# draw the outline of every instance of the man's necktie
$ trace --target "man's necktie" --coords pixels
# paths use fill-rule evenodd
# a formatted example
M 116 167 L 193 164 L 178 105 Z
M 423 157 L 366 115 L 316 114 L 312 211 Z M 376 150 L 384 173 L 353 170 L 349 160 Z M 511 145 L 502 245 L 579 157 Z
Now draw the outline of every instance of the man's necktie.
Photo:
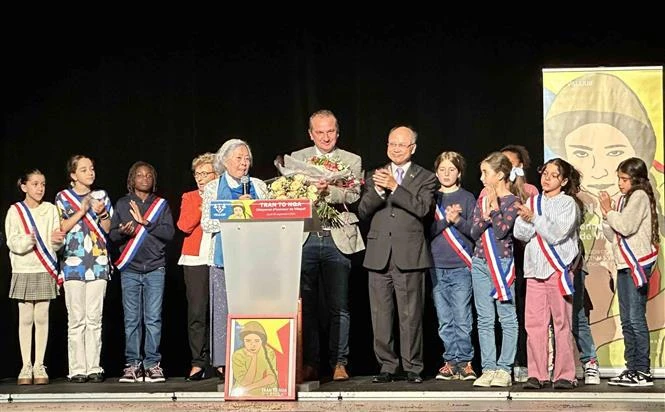
M 402 168 L 398 167 L 395 172 L 397 184 L 401 184 L 403 180 L 404 171 Z

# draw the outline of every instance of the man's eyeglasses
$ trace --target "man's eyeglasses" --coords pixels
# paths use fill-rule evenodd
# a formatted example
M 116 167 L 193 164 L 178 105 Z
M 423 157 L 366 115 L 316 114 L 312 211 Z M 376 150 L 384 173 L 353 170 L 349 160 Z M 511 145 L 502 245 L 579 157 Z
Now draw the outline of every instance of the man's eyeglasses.
M 414 145 L 415 143 L 408 144 L 400 143 L 396 143 L 390 142 L 386 145 L 391 148 L 397 148 L 406 149 Z
M 208 175 L 213 174 L 216 172 L 203 171 L 201 172 L 197 172 L 193 173 L 193 174 L 195 178 L 200 178 L 198 177 L 206 178 Z

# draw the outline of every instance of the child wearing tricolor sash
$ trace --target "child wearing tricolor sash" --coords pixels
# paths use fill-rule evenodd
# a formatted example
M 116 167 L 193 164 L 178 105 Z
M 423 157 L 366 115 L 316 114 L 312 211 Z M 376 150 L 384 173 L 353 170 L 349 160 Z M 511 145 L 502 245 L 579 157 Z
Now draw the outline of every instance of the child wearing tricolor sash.
M 18 301 L 19 317 L 19 341 L 23 365 L 17 380 L 17 385 L 34 384 L 46 384 L 50 381 L 43 362 L 48 339 L 50 300 L 54 299 L 60 294 L 57 279 L 57 261 L 56 252 L 62 247 L 65 235 L 60 229 L 58 212 L 56 206 L 49 202 L 43 201 L 46 183 L 45 176 L 35 168 L 22 176 L 16 184 L 25 195 L 25 199 L 12 205 L 8 210 L 5 221 L 5 230 L 12 269 L 12 274 L 8 297 Z M 34 347 L 35 357 L 33 365 L 32 359 L 33 325 L 34 327 Z
M 599 197 L 601 210 L 603 217 L 603 231 L 606 238 L 611 242 L 615 261 L 618 269 L 616 279 L 620 318 L 624 340 L 624 357 L 627 368 L 618 376 L 611 379 L 608 384 L 633 387 L 654 385 L 650 369 L 650 352 L 649 331 L 646 319 L 646 307 L 648 286 L 651 273 L 658 256 L 659 232 L 656 208 L 656 202 L 648 174 L 648 168 L 642 159 L 633 157 L 622 161 L 617 168 L 618 185 L 622 195 L 613 209 L 610 195 L 606 192 L 600 192 Z
M 435 377 L 440 380 L 476 380 L 476 375 L 471 364 L 474 354 L 474 350 L 471 338 L 473 323 L 471 301 L 472 297 L 471 256 L 473 245 L 470 235 L 475 200 L 475 196 L 460 186 L 466 162 L 461 154 L 454 152 L 443 152 L 436 158 L 434 166 L 440 187 L 435 196 L 434 222 L 430 225 L 430 248 L 435 266 L 429 270 L 432 283 L 432 294 L 439 324 L 438 333 L 444 345 L 443 365 Z
M 110 229 L 113 210 L 109 196 L 104 190 L 92 190 L 96 175 L 93 159 L 83 155 L 72 155 L 67 162 L 67 169 L 70 182 L 70 187 L 57 193 L 55 201 L 61 218 L 60 228 L 66 233 L 66 238 L 60 274 L 64 281 L 65 301 L 68 318 L 68 361 L 69 371 L 67 376 L 70 382 L 79 383 L 91 382 L 98 383 L 104 380 L 103 369 L 100 364 L 100 357 L 102 345 L 102 316 L 107 283 L 111 275 L 111 267 L 107 245 L 107 235 Z
M 175 230 L 172 214 L 167 201 L 155 195 L 157 178 L 157 172 L 152 165 L 143 161 L 138 161 L 131 166 L 127 178 L 128 193 L 117 201 L 111 224 L 110 238 L 120 246 L 120 257 L 113 263 L 121 273 L 121 282 L 125 340 L 125 368 L 119 382 L 129 383 L 140 382 L 164 382 L 165 378 L 161 364 L 160 346 L 162 330 L 162 307 L 165 284 L 166 264 L 166 245 L 173 237 Z
M 551 319 L 555 338 L 555 357 L 552 381 L 554 389 L 571 389 L 577 386 L 572 332 L 573 272 L 571 267 L 579 253 L 579 230 L 581 211 L 576 195 L 579 191 L 580 173 L 563 159 L 553 158 L 541 168 L 541 194 L 530 197 L 526 204 L 520 206 L 514 230 L 515 237 L 527 243 L 524 258 L 524 276 L 527 282 L 525 313 L 525 325 L 527 333 L 527 353 L 529 378 L 523 387 L 527 389 L 540 389 L 550 378 L 548 367 L 549 324 Z
M 480 163 L 481 174 L 485 195 L 479 197 L 474 210 L 471 238 L 475 240 L 475 247 L 472 259 L 472 279 L 474 302 L 476 309 L 479 341 L 481 352 L 482 376 L 474 381 L 474 386 L 483 387 L 495 386 L 500 387 L 512 386 L 511 372 L 516 352 L 518 333 L 518 326 L 514 298 L 515 288 L 514 284 L 515 274 L 513 256 L 513 229 L 523 188 L 522 181 L 518 180 L 510 160 L 500 152 L 493 152 Z M 497 313 L 502 330 L 501 353 L 497 359 L 495 336 L 495 320 Z

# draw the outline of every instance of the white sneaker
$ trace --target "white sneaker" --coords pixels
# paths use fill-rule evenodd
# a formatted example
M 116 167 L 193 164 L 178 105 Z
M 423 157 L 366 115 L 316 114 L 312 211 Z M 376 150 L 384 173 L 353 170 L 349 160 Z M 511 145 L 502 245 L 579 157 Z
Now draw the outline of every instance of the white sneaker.
M 473 386 L 480 387 L 490 387 L 497 371 L 493 370 L 487 370 L 482 373 L 481 377 L 476 379 L 473 384 Z
M 49 379 L 48 375 L 46 371 L 46 367 L 42 364 L 40 365 L 35 365 L 33 369 L 33 376 L 34 378 L 33 383 L 37 385 L 45 384 L 49 384 Z
M 514 382 L 518 382 L 522 383 L 527 382 L 529 376 L 528 375 L 528 371 L 527 367 L 521 366 L 515 366 L 513 369 L 513 378 Z
M 653 378 L 650 372 L 634 371 L 625 371 L 617 377 L 611 379 L 608 383 L 609 385 L 618 386 L 634 387 L 649 386 L 653 386 Z
M 595 359 L 592 359 L 585 363 L 584 368 L 584 379 L 585 385 L 599 385 L 600 383 L 599 366 Z
M 491 387 L 508 387 L 512 385 L 511 376 L 509 372 L 502 369 L 498 369 L 495 373 L 494 377 L 491 382 Z
M 17 381 L 17 385 L 28 385 L 33 384 L 33 370 L 32 365 L 24 365 L 21 370 L 18 377 Z

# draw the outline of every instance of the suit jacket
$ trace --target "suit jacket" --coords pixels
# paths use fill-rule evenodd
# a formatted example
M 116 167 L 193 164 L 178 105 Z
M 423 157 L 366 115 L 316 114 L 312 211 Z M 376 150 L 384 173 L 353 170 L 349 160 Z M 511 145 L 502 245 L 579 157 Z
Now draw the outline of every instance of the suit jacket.
M 432 267 L 433 263 L 425 233 L 424 222 L 427 215 L 431 213 L 434 200 L 434 193 L 438 186 L 438 180 L 433 173 L 412 162 L 401 184 L 394 192 L 386 191 L 384 198 L 375 189 L 372 175 L 366 180 L 365 189 L 358 208 L 361 219 L 371 221 L 367 239 L 367 249 L 365 253 L 364 266 L 367 270 L 381 271 L 387 268 L 391 252 L 396 266 L 402 271 L 423 270 Z
M 340 215 L 341 219 L 344 223 L 341 227 L 331 229 L 331 235 L 335 244 L 340 251 L 345 254 L 350 254 L 365 250 L 365 245 L 361 235 L 360 230 L 357 224 L 359 220 L 355 213 L 347 211 L 343 211 Z M 360 187 L 348 188 L 343 188 L 332 185 L 328 187 L 329 194 L 325 199 L 329 204 L 348 205 L 356 202 L 360 197 Z M 362 162 L 361 157 L 353 153 L 337 148 L 329 154 L 348 166 L 356 178 L 362 178 Z M 291 156 L 298 160 L 305 161 L 318 154 L 315 145 L 292 153 Z M 305 233 L 303 239 L 303 243 L 308 239 L 309 233 Z

